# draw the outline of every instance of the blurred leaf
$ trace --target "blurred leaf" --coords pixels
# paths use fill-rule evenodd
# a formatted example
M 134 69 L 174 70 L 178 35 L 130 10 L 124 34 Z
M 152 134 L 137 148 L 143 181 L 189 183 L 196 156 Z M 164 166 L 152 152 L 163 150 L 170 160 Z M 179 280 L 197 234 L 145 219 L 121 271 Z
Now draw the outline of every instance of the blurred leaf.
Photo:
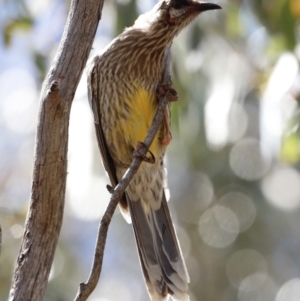
M 117 23 L 115 27 L 116 33 L 116 35 L 120 34 L 124 29 L 126 27 L 132 26 L 138 15 L 136 7 L 136 1 L 134 0 L 128 1 L 128 2 L 124 0 L 123 3 L 117 2 L 116 5 Z
M 34 52 L 33 54 L 35 65 L 36 65 L 39 72 L 39 79 L 41 83 L 44 79 L 45 78 L 48 66 L 47 63 L 47 58 L 46 56 L 41 54 L 37 52 Z
M 292 14 L 295 18 L 299 18 L 300 16 L 300 1 L 296 0 L 290 0 L 290 9 Z
M 276 0 L 278 1 L 268 0 L 263 1 L 259 0 L 256 0 L 252 2 L 255 12 L 259 18 L 261 22 L 271 33 L 276 34 L 281 34 L 284 36 L 286 48 L 293 50 L 296 44 L 295 27 L 298 18 L 300 14 L 299 1 L 289 0 Z
M 300 137 L 295 133 L 292 134 L 283 138 L 283 140 L 281 152 L 281 159 L 285 162 L 290 164 L 294 164 L 298 162 L 300 158 Z
M 239 6 L 234 4 L 235 5 L 232 5 L 228 8 L 226 18 L 226 30 L 231 37 L 236 38 L 240 37 L 242 32 L 242 27 L 240 21 L 238 12 L 239 10 Z
M 300 161 L 300 111 L 299 109 L 295 112 L 294 116 L 291 121 L 288 130 L 287 128 L 287 133 L 283 136 L 282 140 L 281 153 L 281 159 L 285 162 L 289 164 L 294 164 Z
M 275 34 L 270 41 L 267 46 L 265 56 L 272 62 L 270 63 L 274 63 L 277 61 L 279 54 L 280 54 L 286 50 L 286 47 L 285 38 L 283 34 Z
M 282 12 L 280 15 L 279 25 L 281 30 L 285 36 L 286 37 L 287 47 L 292 50 L 293 50 L 296 44 L 295 29 L 296 20 L 292 14 L 291 13 L 290 0 L 288 3 L 287 1 L 283 7 Z
M 29 17 L 19 17 L 21 18 L 14 19 L 12 20 L 4 26 L 3 31 L 3 36 L 4 44 L 7 46 L 9 46 L 11 42 L 11 38 L 16 30 L 24 30 L 28 31 L 31 30 L 33 23 L 33 19 Z

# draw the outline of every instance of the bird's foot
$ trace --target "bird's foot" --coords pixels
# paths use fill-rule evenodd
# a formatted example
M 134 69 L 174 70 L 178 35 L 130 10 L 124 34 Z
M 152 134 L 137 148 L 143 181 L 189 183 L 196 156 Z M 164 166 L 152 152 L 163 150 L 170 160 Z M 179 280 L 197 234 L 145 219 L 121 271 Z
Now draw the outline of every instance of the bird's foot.
M 133 153 L 133 157 L 140 158 L 145 162 L 153 164 L 155 163 L 155 157 L 153 153 L 149 150 L 148 149 L 148 154 L 149 152 L 150 156 L 145 155 L 141 153 L 141 149 L 144 147 L 146 147 L 144 143 L 139 141 L 138 141 L 136 145 L 136 147 Z
M 160 84 L 157 90 L 156 94 L 158 98 L 167 96 L 166 95 L 168 91 L 169 93 L 168 98 L 170 102 L 173 102 L 178 100 L 178 96 L 176 91 L 172 86 L 171 84 Z
M 106 187 L 109 193 L 112 194 L 114 193 L 114 188 L 110 185 L 107 184 Z

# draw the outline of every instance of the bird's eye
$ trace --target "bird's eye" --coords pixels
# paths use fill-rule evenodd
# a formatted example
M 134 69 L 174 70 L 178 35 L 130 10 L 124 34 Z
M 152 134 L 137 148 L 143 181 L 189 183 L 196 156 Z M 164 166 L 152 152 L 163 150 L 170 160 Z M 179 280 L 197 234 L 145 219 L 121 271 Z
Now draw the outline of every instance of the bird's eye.
M 185 0 L 176 0 L 172 3 L 174 4 L 172 5 L 174 9 L 179 9 L 185 6 L 188 6 L 188 2 Z

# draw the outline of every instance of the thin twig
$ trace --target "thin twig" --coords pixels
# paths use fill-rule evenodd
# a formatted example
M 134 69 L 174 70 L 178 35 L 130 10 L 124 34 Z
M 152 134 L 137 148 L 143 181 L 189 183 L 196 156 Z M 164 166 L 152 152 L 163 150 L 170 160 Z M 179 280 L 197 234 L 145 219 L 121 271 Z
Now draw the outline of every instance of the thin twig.
M 119 201 L 124 193 L 127 186 L 137 171 L 143 160 L 139 157 L 134 157 L 134 158 L 129 168 L 119 183 L 113 191 L 109 204 L 104 215 L 101 220 L 99 227 L 92 269 L 87 282 L 80 284 L 78 293 L 75 298 L 75 301 L 85 301 L 94 290 L 99 280 L 101 272 L 103 259 L 104 251 L 108 228 L 115 210 Z M 140 155 L 146 155 L 150 146 L 154 139 L 163 120 L 166 107 L 169 102 L 169 95 L 168 91 L 164 97 L 160 97 L 157 111 L 143 144 L 139 150 Z M 165 53 L 164 74 L 162 84 L 168 84 L 170 77 L 170 48 L 167 48 Z

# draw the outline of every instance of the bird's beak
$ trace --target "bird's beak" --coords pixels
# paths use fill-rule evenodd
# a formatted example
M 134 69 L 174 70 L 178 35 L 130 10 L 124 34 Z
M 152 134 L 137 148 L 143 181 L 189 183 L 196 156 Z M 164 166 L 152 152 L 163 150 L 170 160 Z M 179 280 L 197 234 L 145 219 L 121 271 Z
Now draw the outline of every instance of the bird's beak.
M 195 11 L 202 12 L 209 10 L 215 10 L 220 9 L 222 8 L 218 5 L 213 3 L 199 2 L 197 2 L 195 1 L 193 6 Z

